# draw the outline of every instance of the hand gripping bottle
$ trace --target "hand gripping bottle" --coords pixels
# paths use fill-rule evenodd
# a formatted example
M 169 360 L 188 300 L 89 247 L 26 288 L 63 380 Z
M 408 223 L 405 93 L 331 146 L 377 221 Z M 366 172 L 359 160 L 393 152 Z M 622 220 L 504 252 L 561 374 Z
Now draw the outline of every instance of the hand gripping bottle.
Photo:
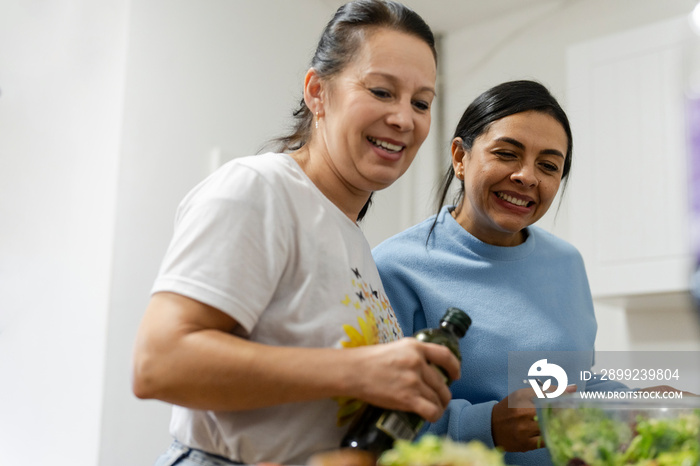
M 423 426 L 425 420 L 415 413 L 386 409 L 367 404 L 355 417 L 347 433 L 341 441 L 341 448 L 352 448 L 368 451 L 378 457 L 386 450 L 392 448 L 394 441 L 400 439 L 412 441 Z M 459 349 L 459 339 L 465 335 L 471 324 L 471 320 L 465 312 L 453 307 L 449 307 L 441 320 L 439 327 L 426 329 L 417 332 L 413 335 L 417 340 L 447 346 L 461 362 L 461 355 Z M 446 373 L 438 367 L 439 371 L 445 376 L 445 380 L 449 385 L 449 379 Z

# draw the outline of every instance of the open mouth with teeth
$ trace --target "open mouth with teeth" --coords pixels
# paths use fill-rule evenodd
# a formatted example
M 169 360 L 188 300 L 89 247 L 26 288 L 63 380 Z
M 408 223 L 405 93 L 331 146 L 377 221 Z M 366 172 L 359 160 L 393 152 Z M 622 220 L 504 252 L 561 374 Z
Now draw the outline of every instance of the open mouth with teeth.
M 500 199 L 517 206 L 524 207 L 529 207 L 535 204 L 534 201 L 529 201 L 518 199 L 514 197 L 501 192 L 495 192 L 496 196 Z
M 381 140 L 371 137 L 367 137 L 367 139 L 370 143 L 387 151 L 391 153 L 395 153 L 399 152 L 404 149 L 405 146 L 398 145 L 394 144 Z

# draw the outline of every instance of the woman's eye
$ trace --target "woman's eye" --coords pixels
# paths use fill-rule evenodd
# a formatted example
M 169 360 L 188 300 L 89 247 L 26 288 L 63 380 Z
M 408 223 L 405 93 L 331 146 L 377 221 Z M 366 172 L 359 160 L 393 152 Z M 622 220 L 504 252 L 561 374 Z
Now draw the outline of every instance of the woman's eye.
M 557 172 L 559 171 L 559 167 L 552 163 L 546 162 L 542 164 L 542 166 L 546 171 L 553 172 Z
M 422 111 L 426 111 L 430 109 L 430 105 L 428 102 L 424 101 L 414 101 L 413 104 L 418 110 Z
M 377 97 L 382 98 L 387 98 L 391 97 L 391 93 L 383 89 L 370 89 L 370 92 Z
M 510 152 L 498 151 L 496 152 L 495 152 L 499 157 L 504 158 L 515 158 L 516 156 L 516 155 Z

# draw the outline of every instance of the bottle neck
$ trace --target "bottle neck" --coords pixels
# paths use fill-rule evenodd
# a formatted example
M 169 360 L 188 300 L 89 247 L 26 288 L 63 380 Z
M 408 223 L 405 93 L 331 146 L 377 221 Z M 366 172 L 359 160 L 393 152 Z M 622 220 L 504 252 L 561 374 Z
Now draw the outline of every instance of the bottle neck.
M 456 325 L 450 321 L 441 320 L 440 324 L 440 328 L 448 332 L 453 334 L 459 338 L 463 337 L 466 333 L 463 327 Z

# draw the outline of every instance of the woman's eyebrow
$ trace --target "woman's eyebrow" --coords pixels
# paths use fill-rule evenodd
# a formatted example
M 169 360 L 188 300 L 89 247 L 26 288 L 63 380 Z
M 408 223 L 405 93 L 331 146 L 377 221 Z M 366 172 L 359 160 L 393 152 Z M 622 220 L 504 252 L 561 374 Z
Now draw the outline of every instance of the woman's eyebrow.
M 524 150 L 525 149 L 525 145 L 519 141 L 515 139 L 508 137 L 503 136 L 505 137 L 500 137 L 496 139 L 496 141 L 505 142 L 512 145 Z
M 508 137 L 500 137 L 495 140 L 508 143 L 515 146 L 522 150 L 525 150 L 525 145 L 519 141 L 515 139 Z M 560 157 L 565 158 L 564 154 L 558 150 L 554 149 L 545 149 L 540 152 L 543 154 L 555 155 Z
M 379 71 L 372 71 L 368 73 L 367 72 L 367 76 L 373 76 L 371 75 L 382 77 L 390 81 L 395 84 L 398 82 L 397 77 L 392 74 Z M 437 95 L 436 88 L 429 86 L 423 86 L 417 90 L 422 93 L 424 91 L 429 92 L 436 96 Z

